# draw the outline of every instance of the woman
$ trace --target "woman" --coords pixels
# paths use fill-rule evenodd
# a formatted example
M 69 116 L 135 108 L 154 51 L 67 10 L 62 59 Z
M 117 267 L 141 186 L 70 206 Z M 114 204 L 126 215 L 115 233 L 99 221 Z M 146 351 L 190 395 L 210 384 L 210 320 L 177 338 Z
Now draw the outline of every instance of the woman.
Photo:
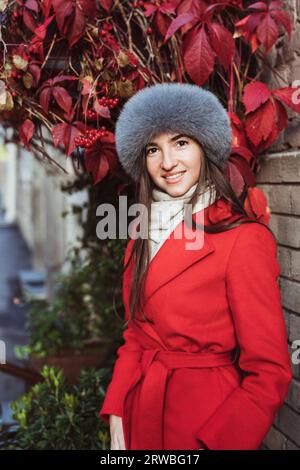
M 292 375 L 278 281 L 280 269 L 276 256 L 277 248 L 275 237 L 269 228 L 257 220 L 249 218 L 243 208 L 244 193 L 239 199 L 226 179 L 224 171 L 230 154 L 232 137 L 230 122 L 225 109 L 215 95 L 193 84 L 168 83 L 151 86 L 139 91 L 127 101 L 118 119 L 116 129 L 116 147 L 122 165 L 136 183 L 138 201 L 147 209 L 142 219 L 135 224 L 135 230 L 148 220 L 147 237 L 135 236 L 129 239 L 125 253 L 123 281 L 123 296 L 127 326 L 123 334 L 124 342 L 117 351 L 118 356 L 104 402 L 98 415 L 110 425 L 112 449 L 178 449 L 247 450 L 258 449 L 286 396 Z M 191 244 L 192 235 L 196 240 Z

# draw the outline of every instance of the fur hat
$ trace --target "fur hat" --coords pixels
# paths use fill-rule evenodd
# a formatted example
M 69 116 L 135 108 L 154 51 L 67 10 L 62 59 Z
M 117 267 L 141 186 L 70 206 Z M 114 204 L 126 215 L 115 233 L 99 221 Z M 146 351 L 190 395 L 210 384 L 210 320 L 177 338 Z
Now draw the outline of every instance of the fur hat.
M 164 131 L 168 131 L 184 133 L 196 139 L 200 144 L 207 158 L 211 159 L 220 169 L 224 169 L 230 154 L 232 141 L 232 132 L 229 118 L 225 109 L 217 97 L 211 92 L 193 84 L 172 82 L 153 85 L 140 90 L 131 97 L 124 105 L 117 119 L 115 133 L 117 154 L 125 172 L 129 174 L 135 182 L 139 181 L 142 167 L 141 160 L 145 146 L 156 135 Z

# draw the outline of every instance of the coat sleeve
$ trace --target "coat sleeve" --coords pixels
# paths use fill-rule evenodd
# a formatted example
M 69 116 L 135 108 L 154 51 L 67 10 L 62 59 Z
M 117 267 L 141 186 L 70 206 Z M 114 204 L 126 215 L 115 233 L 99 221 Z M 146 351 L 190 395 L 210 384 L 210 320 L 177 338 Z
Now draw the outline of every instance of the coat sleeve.
M 228 261 L 226 276 L 226 288 L 229 305 L 233 320 L 237 342 L 240 350 L 239 363 L 243 378 L 239 386 L 233 390 L 230 394 L 197 431 L 196 437 L 210 449 L 215 450 L 254 450 L 258 448 L 273 422 L 277 411 L 283 404 L 292 378 L 292 372 L 285 323 L 281 303 L 280 287 L 277 280 L 280 273 L 280 266 L 277 260 L 277 246 L 275 238 L 267 228 L 257 223 L 243 225 L 236 239 Z
M 123 402 L 128 388 L 128 384 L 136 368 L 140 358 L 142 350 L 136 336 L 129 317 L 128 305 L 125 301 L 124 292 L 124 276 L 123 278 L 123 298 L 125 309 L 125 319 L 128 320 L 128 326 L 124 331 L 122 336 L 124 343 L 117 349 L 117 359 L 115 363 L 111 380 L 107 389 L 105 398 L 98 416 L 109 424 L 109 415 L 113 414 L 118 416 L 122 416 Z M 127 261 L 129 244 L 127 244 L 124 260 L 124 266 Z

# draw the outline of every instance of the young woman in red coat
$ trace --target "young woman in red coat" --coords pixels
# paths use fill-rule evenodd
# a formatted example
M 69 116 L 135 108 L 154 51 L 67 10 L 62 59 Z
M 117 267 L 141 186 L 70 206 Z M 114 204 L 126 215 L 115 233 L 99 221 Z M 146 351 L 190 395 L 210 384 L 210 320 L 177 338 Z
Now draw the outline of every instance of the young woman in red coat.
M 124 343 L 119 347 L 112 377 L 99 416 L 110 424 L 111 449 L 178 449 L 247 450 L 258 449 L 287 393 L 292 374 L 278 280 L 280 269 L 277 259 L 276 239 L 267 225 L 248 216 L 243 207 L 246 191 L 238 197 L 226 178 L 225 168 L 230 154 L 232 139 L 230 122 L 225 109 L 215 95 L 207 90 L 191 84 L 170 83 L 151 86 L 139 91 L 127 101 L 118 119 L 116 129 L 116 147 L 121 164 L 136 183 L 137 201 L 146 208 L 145 216 L 136 222 L 125 252 L 123 280 L 123 296 L 127 326 L 123 334 Z M 137 235 L 137 229 L 145 226 L 148 221 L 146 236 Z M 191 218 L 185 211 L 189 202 Z

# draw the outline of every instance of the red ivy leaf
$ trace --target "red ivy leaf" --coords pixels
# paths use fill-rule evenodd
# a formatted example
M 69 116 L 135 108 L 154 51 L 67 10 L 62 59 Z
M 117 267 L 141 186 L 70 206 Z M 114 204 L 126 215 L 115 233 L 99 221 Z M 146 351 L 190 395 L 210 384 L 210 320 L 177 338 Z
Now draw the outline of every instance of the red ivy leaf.
M 98 114 L 102 117 L 110 119 L 111 115 L 109 108 L 106 106 L 100 105 L 97 99 L 95 99 L 93 107 L 97 114 Z
M 40 63 L 43 63 L 45 57 L 44 54 L 44 49 L 42 40 L 35 36 L 34 35 L 32 39 L 29 44 L 29 45 L 31 48 L 31 55 L 38 55 Z
M 118 170 L 119 164 L 116 156 L 114 140 L 114 134 L 108 131 L 108 135 L 102 137 L 100 142 L 95 146 L 87 149 L 85 153 L 85 160 L 86 164 L 87 172 L 92 175 L 94 185 L 101 181 L 109 172 L 113 174 Z
M 34 81 L 34 85 L 37 86 L 40 79 L 41 73 L 40 67 L 38 65 L 34 64 L 29 64 L 28 69 L 28 70 L 32 76 Z
M 62 75 L 60 76 L 56 76 L 56 77 L 52 79 L 46 80 L 38 91 L 39 92 L 46 87 L 52 87 L 58 83 L 60 83 L 63 81 L 72 81 L 77 79 L 77 77 L 73 76 L 66 76 Z
M 188 33 L 187 34 L 183 45 L 184 55 L 184 63 L 187 71 L 192 80 L 198 85 L 201 86 L 205 83 L 213 71 L 214 65 L 215 54 L 211 47 L 204 26 L 199 29 L 195 28 Z
M 36 0 L 26 0 L 25 4 L 24 6 L 28 9 L 34 11 L 37 15 L 38 11 L 38 4 Z
M 243 177 L 241 173 L 237 167 L 232 161 L 228 161 L 225 172 L 228 179 L 233 189 L 237 196 L 240 196 L 244 188 L 244 181 Z
M 56 17 L 56 21 L 61 34 L 68 37 L 70 47 L 72 47 L 81 37 L 85 29 L 85 16 L 92 19 L 96 13 L 96 2 L 93 0 L 52 0 L 52 2 Z
M 266 54 L 269 51 L 276 41 L 279 35 L 279 29 L 276 22 L 274 20 L 270 14 L 265 14 L 261 21 L 260 22 L 257 28 L 257 36 L 261 44 L 262 43 L 265 47 Z
M 52 15 L 52 16 L 48 18 L 39 26 L 35 29 L 35 36 L 41 40 L 44 40 L 46 35 L 48 25 L 51 23 L 54 17 L 54 15 Z
M 166 43 L 171 36 L 180 28 L 185 25 L 191 23 L 193 24 L 198 21 L 198 17 L 194 14 L 189 12 L 190 13 L 184 13 L 173 20 L 168 29 L 165 36 L 163 43 Z
M 219 24 L 215 23 L 208 23 L 208 25 L 210 36 L 210 41 L 213 48 L 217 55 L 217 58 L 220 64 L 226 69 L 230 66 L 234 55 L 235 45 L 234 40 L 232 35 L 226 28 Z
M 40 94 L 39 100 L 42 107 L 45 112 L 48 112 L 49 104 L 52 95 L 57 103 L 66 113 L 66 117 L 68 118 L 72 107 L 72 101 L 71 97 L 65 88 L 58 86 L 53 86 L 66 80 L 68 81 L 72 81 L 77 79 L 77 77 L 69 76 L 65 76 L 61 75 L 63 76 L 58 76 L 53 79 L 50 79 L 44 82 L 38 91 Z
M 258 41 L 256 37 L 255 30 L 257 27 L 261 18 L 261 13 L 254 13 L 249 15 L 236 23 L 235 26 L 235 30 L 234 37 L 243 36 L 246 42 L 251 44 L 252 52 L 255 52 L 259 45 Z
M 297 96 L 300 90 L 299 88 L 287 87 L 275 90 L 269 90 L 266 84 L 259 82 L 252 82 L 245 87 L 244 91 L 243 102 L 246 108 L 246 133 L 251 142 L 261 150 L 269 147 L 277 138 L 280 131 L 285 128 L 287 120 L 287 113 L 283 105 L 284 104 L 300 114 L 300 100 Z
M 19 129 L 19 135 L 20 139 L 23 143 L 28 150 L 29 148 L 29 143 L 33 135 L 35 128 L 34 124 L 30 119 L 26 119 L 23 123 Z
M 183 41 L 182 52 L 186 69 L 189 75 L 195 83 L 201 86 L 207 81 L 213 70 L 216 57 L 220 65 L 227 69 L 230 65 L 234 55 L 235 45 L 233 37 L 230 31 L 220 24 L 212 22 L 212 18 L 216 11 L 224 9 L 229 4 L 226 2 L 216 2 L 208 6 L 203 1 L 195 2 L 186 2 L 183 8 L 177 10 L 181 12 L 171 23 L 164 38 L 164 43 L 180 28 L 185 36 Z
M 51 95 L 51 87 L 47 87 L 42 90 L 39 97 L 39 101 L 45 113 L 49 112 L 48 111 Z
M 246 116 L 250 112 L 254 111 L 258 108 L 270 98 L 271 93 L 266 84 L 258 81 L 255 81 L 250 83 L 245 86 L 242 100 L 245 106 L 246 110 Z
M 72 23 L 72 25 L 69 30 L 68 39 L 70 48 L 71 47 L 79 40 L 83 33 L 85 29 L 85 23 L 84 10 L 83 10 L 81 5 L 77 2 L 76 2 L 74 19 Z
M 58 86 L 52 88 L 52 93 L 54 98 L 59 106 L 69 115 L 70 112 L 72 107 L 72 99 L 71 97 L 65 88 Z
M 101 181 L 108 174 L 109 170 L 109 164 L 107 159 L 105 155 L 100 156 L 102 157 L 94 158 L 90 155 L 85 158 L 86 164 L 87 172 L 92 175 L 94 185 Z
M 67 31 L 65 27 L 65 24 L 68 18 L 72 13 L 73 12 L 73 8 L 72 1 L 68 0 L 52 0 L 52 3 L 54 10 L 56 18 L 57 25 L 60 31 L 63 35 L 65 35 Z
M 53 127 L 51 131 L 52 133 L 53 140 L 55 147 L 61 144 L 64 146 L 67 156 L 69 156 L 74 150 L 76 146 L 75 143 L 75 138 L 81 134 L 80 130 L 75 126 L 71 124 L 67 123 L 61 123 L 63 124 L 58 124 Z
M 166 1 L 161 3 L 149 4 L 145 4 L 144 7 L 145 10 L 143 14 L 147 17 L 154 15 L 154 21 L 156 25 L 158 30 L 162 36 L 165 36 L 169 25 L 171 21 L 170 18 L 170 14 L 175 14 L 175 10 L 176 8 L 172 1 Z
M 255 159 L 253 155 L 249 149 L 244 147 L 237 147 L 232 150 L 230 157 L 230 161 L 232 161 L 238 169 L 244 180 L 248 186 L 255 186 L 256 182 L 255 176 L 250 166 Z
M 287 11 L 283 10 L 281 7 L 278 9 L 274 8 L 272 11 L 272 15 L 277 21 L 277 22 L 282 24 L 286 30 L 288 34 L 289 38 L 291 38 L 292 28 L 291 18 L 290 17 Z M 274 4 L 276 3 L 274 2 L 273 2 Z
M 144 11 L 143 13 L 145 17 L 149 17 L 150 16 L 157 11 L 157 6 L 153 4 L 149 4 L 149 3 L 144 5 Z
M 171 21 L 169 17 L 164 14 L 160 11 L 158 11 L 155 16 L 154 21 L 155 24 L 160 34 L 164 37 L 169 26 Z
M 259 220 L 267 225 L 269 224 L 270 216 L 270 210 L 268 206 L 268 202 L 266 196 L 260 188 L 254 187 L 252 188 L 248 188 L 248 193 L 246 198 L 244 202 L 244 208 L 249 216 Z
M 280 89 L 274 90 L 272 91 L 272 95 L 281 102 L 283 103 L 298 113 L 300 113 L 300 87 L 296 88 L 290 87 L 285 87 Z
M 229 116 L 231 122 L 232 134 L 232 145 L 235 147 L 246 147 L 247 145 L 247 141 L 245 133 L 244 124 L 240 118 L 234 113 L 232 112 L 228 112 L 228 116 Z
M 259 108 L 254 111 L 249 113 L 246 119 L 246 132 L 248 137 L 253 144 L 257 146 L 263 141 L 266 141 L 272 132 L 276 127 L 276 118 L 274 106 L 272 101 L 270 99 L 264 103 Z
M 112 7 L 113 0 L 99 0 L 99 2 L 101 6 L 106 12 L 110 12 Z
M 66 75 L 62 75 L 54 78 L 53 81 L 51 79 L 50 81 L 48 80 L 49 83 L 52 84 L 50 83 L 56 84 L 66 80 L 67 81 L 73 81 L 77 79 L 77 77 L 75 76 Z
M 23 15 L 23 19 L 24 23 L 29 30 L 34 33 L 37 27 L 37 24 L 30 11 L 26 9 L 24 9 Z
M 78 5 L 84 13 L 86 17 L 90 19 L 94 19 L 95 18 L 96 10 L 96 2 L 93 0 L 76 0 L 76 1 Z
M 52 0 L 43 0 L 40 5 L 43 13 L 43 15 L 46 19 L 49 16 L 52 4 Z
M 261 43 L 265 49 L 266 54 L 276 41 L 279 35 L 279 26 L 282 25 L 287 32 L 290 39 L 292 27 L 291 19 L 288 13 L 284 9 L 284 4 L 280 1 L 270 1 L 266 2 L 257 2 L 249 6 L 249 11 L 254 10 L 255 11 L 235 24 L 236 31 L 234 37 L 243 36 L 246 42 L 251 43 L 252 51 L 253 53 Z

